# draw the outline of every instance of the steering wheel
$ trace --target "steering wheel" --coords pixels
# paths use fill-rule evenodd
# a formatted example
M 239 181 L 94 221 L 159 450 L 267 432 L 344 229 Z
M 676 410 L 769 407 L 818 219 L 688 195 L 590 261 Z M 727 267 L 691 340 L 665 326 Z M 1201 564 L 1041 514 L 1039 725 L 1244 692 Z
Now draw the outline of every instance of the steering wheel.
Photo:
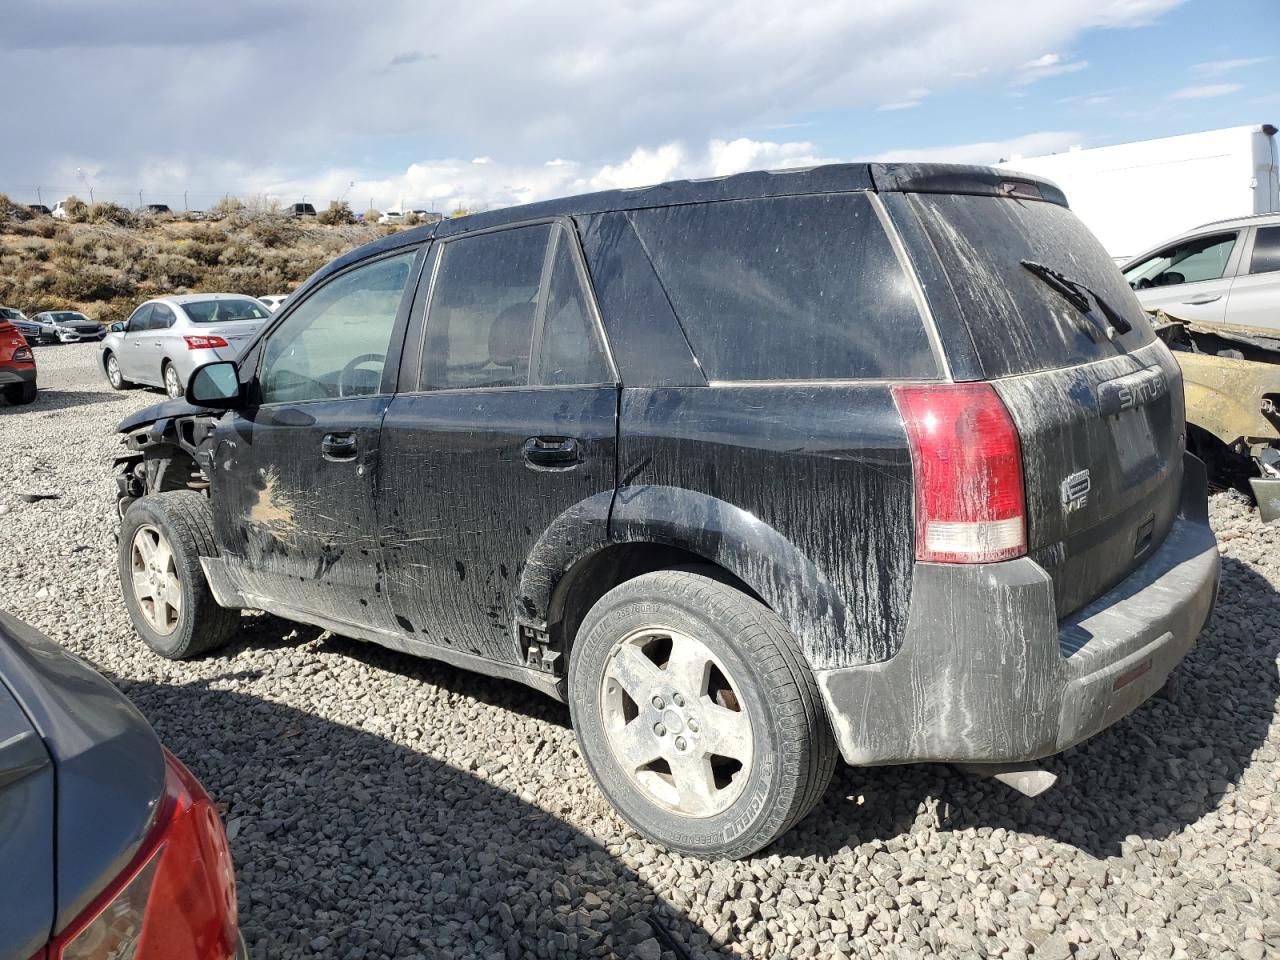
M 385 362 L 385 354 L 368 353 L 358 356 L 347 362 L 339 373 L 337 384 L 339 398 L 345 398 L 348 394 L 348 389 L 355 385 L 347 383 L 349 378 L 361 364 L 372 362 Z

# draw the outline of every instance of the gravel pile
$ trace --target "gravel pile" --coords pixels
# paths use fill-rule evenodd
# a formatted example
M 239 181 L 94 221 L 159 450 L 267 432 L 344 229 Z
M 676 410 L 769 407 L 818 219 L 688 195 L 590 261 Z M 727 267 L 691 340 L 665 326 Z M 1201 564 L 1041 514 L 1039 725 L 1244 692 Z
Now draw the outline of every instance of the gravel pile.
M 523 688 L 260 616 L 246 617 L 243 637 L 219 656 L 179 665 L 150 655 L 131 633 L 114 571 L 112 428 L 122 414 L 162 399 L 150 391 L 112 394 L 94 368 L 96 347 L 87 345 L 40 349 L 41 397 L 31 408 L 0 408 L 0 595 L 12 610 L 97 666 L 129 694 L 224 806 L 239 877 L 242 927 L 254 958 L 505 957 L 853 956 L 1247 958 L 1280 956 L 1280 729 L 1275 720 L 1280 617 L 1278 536 L 1241 497 L 1215 496 L 1212 509 L 1224 557 L 1222 595 L 1211 625 L 1183 669 L 1179 701 L 1155 700 L 1112 730 L 1046 764 L 1061 777 L 1057 787 L 1034 802 L 943 765 L 840 771 L 817 812 L 763 856 L 738 863 L 706 863 L 666 853 L 638 838 L 610 812 L 586 775 L 563 707 Z M 24 503 L 22 492 L 56 492 L 57 500 Z

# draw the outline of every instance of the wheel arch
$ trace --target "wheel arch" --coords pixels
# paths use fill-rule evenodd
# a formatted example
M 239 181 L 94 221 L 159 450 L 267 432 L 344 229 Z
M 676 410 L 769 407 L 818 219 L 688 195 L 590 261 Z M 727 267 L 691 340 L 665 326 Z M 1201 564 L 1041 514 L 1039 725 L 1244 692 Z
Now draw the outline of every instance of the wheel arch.
M 530 554 L 520 580 L 517 621 L 534 629 L 548 631 L 553 647 L 567 656 L 583 617 L 593 604 L 617 585 L 656 570 L 700 565 L 776 612 L 790 630 L 813 669 L 821 668 L 832 651 L 845 643 L 847 617 L 845 604 L 835 586 L 795 544 L 746 510 L 712 496 L 682 488 L 650 486 L 629 495 L 620 495 L 609 513 L 607 504 L 583 502 L 557 520 Z

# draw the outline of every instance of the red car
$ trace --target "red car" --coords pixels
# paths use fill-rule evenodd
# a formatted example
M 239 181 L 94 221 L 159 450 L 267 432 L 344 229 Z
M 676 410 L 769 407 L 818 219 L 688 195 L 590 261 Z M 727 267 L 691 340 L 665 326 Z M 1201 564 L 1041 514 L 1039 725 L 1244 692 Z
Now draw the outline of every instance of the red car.
M 35 400 L 37 393 L 37 369 L 33 353 L 21 332 L 9 321 L 0 321 L 0 393 L 11 405 L 28 404 Z

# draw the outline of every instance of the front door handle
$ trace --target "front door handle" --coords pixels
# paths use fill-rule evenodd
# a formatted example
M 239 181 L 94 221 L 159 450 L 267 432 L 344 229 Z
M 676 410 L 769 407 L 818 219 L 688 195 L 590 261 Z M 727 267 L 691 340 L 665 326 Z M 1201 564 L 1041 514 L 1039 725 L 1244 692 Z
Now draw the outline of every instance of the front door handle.
M 1215 295 L 1204 294 L 1182 302 L 1185 305 L 1201 305 L 1211 303 L 1221 299 L 1221 294 Z
M 583 461 L 581 447 L 576 439 L 561 437 L 531 437 L 524 444 L 522 450 L 525 460 L 534 468 L 565 469 L 573 467 Z
M 352 433 L 330 433 L 323 437 L 321 448 L 323 458 L 333 462 L 342 462 L 354 460 L 357 455 L 357 443 L 356 436 Z

